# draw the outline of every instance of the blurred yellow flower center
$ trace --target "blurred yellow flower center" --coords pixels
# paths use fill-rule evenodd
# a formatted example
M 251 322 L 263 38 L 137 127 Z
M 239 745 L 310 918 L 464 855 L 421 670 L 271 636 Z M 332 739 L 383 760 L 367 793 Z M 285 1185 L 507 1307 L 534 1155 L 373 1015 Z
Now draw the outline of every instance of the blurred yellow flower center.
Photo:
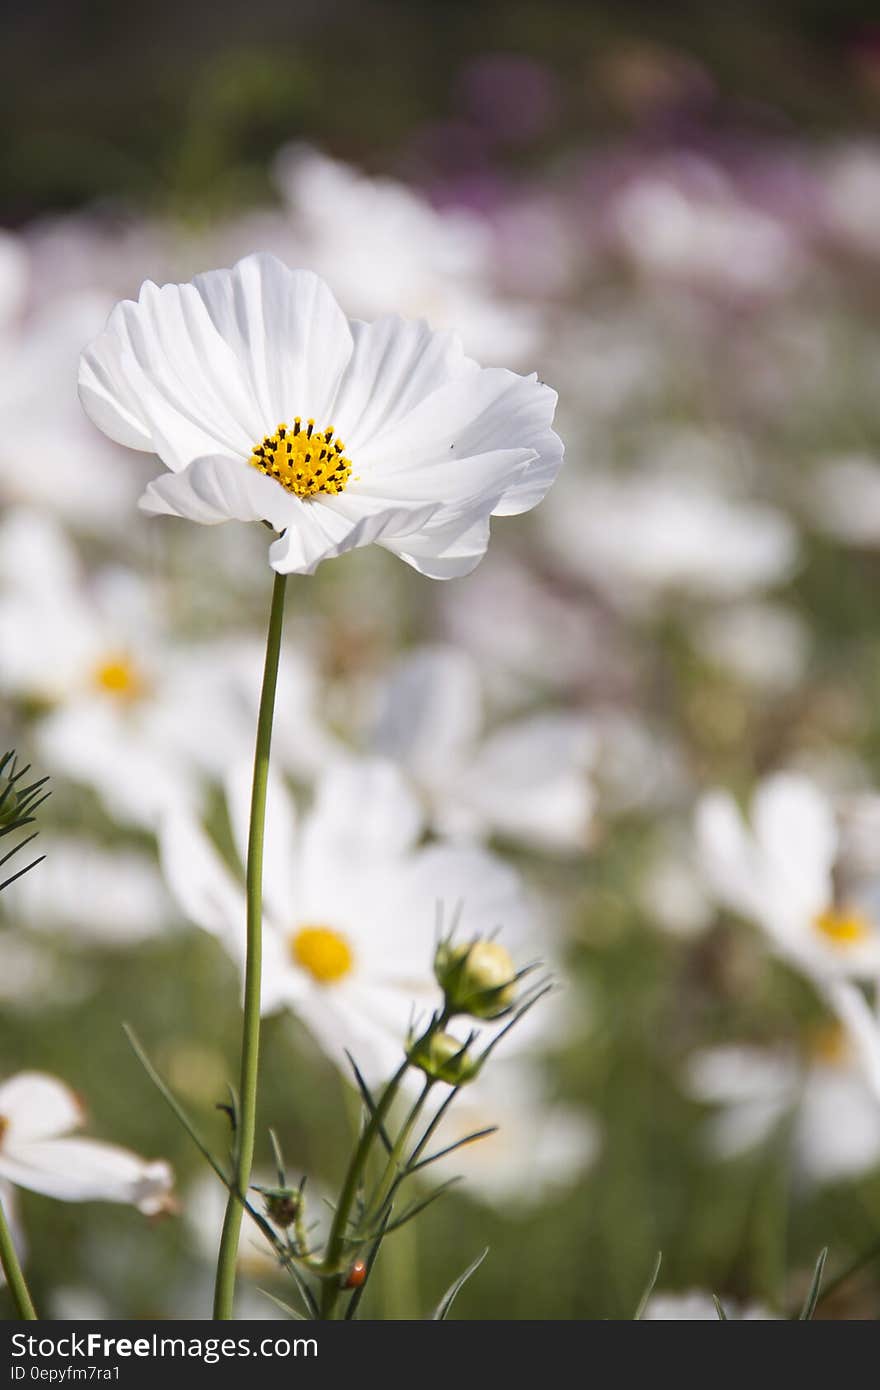
M 2 1144 L 3 1139 L 8 1128 L 9 1123 L 7 1117 L 3 1115 L 0 1115 L 0 1144 Z
M 291 428 L 285 423 L 279 424 L 274 434 L 266 436 L 261 443 L 255 446 L 249 463 L 261 472 L 277 481 L 289 492 L 305 500 L 318 494 L 338 494 L 346 488 L 351 472 L 352 464 L 344 455 L 344 445 L 340 439 L 334 440 L 334 427 L 316 431 L 314 421 L 309 419 L 304 426 L 297 416 Z
M 124 656 L 113 656 L 95 666 L 93 676 L 94 684 L 101 690 L 123 700 L 134 700 L 144 693 L 145 683 L 140 673 L 130 660 Z
M 847 1036 L 843 1027 L 836 1023 L 828 1023 L 816 1029 L 811 1039 L 811 1053 L 816 1060 L 829 1065 L 839 1065 L 846 1060 L 850 1052 Z
M 322 984 L 334 983 L 345 977 L 351 970 L 353 963 L 353 954 L 345 938 L 329 926 L 302 926 L 292 937 L 290 947 L 293 960 Z
M 867 939 L 871 933 L 871 926 L 865 917 L 855 911 L 843 909 L 829 909 L 814 919 L 814 927 L 835 945 L 845 947 L 857 944 Z

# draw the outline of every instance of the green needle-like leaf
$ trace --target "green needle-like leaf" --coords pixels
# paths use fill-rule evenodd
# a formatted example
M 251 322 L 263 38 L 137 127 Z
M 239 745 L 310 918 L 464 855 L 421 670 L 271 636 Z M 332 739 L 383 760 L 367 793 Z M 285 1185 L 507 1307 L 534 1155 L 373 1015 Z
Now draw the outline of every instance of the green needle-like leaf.
M 481 1265 L 490 1251 L 487 1246 L 449 1287 L 432 1314 L 432 1320 L 446 1320 L 457 1296 L 465 1284 Z
M 713 1294 L 713 1300 L 715 1307 L 718 1320 L 728 1320 L 727 1315 L 721 1302 L 718 1296 Z
M 360 1095 L 371 1119 L 375 1118 L 377 1106 L 371 1092 L 352 1054 L 346 1049 L 345 1054 L 352 1068 Z M 389 1154 L 393 1147 L 384 1125 L 380 1122 L 377 1129 L 381 1142 Z
M 817 1259 L 810 1287 L 802 1309 L 799 1315 L 799 1320 L 812 1320 L 819 1299 L 823 1275 L 828 1253 L 828 1247 L 824 1247 L 820 1253 Z
M 302 1321 L 306 1320 L 302 1314 L 280 1299 L 267 1290 L 258 1286 L 258 1291 L 272 1302 L 290 1318 L 296 1320 Z
M 497 1132 L 499 1128 L 496 1124 L 477 1131 L 475 1131 L 408 1167 L 407 1173 L 412 1174 L 449 1155 L 459 1149 Z
M 656 1285 L 662 1262 L 662 1252 L 658 1251 L 652 1273 L 639 1302 L 634 1316 L 634 1320 L 642 1320 L 648 1303 Z
M 123 1022 L 123 1030 L 131 1047 L 153 1084 L 159 1091 L 202 1155 L 227 1188 L 231 1185 L 229 1179 L 218 1161 L 214 1157 L 192 1123 L 185 1111 L 151 1062 L 130 1026 Z
M 412 1203 L 399 1218 L 390 1222 L 385 1228 L 386 1235 L 402 1227 L 448 1191 L 451 1187 L 462 1181 L 459 1175 L 449 1180 L 424 1198 Z M 369 1239 L 374 1239 L 373 1235 Z

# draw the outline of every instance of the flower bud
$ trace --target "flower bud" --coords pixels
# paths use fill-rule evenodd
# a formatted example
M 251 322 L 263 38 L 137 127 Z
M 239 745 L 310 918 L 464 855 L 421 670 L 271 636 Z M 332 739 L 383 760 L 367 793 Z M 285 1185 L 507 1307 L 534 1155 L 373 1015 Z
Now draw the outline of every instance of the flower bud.
M 468 945 L 454 946 L 447 942 L 440 944 L 435 957 L 435 976 L 444 992 L 448 1014 L 467 1014 L 479 1019 L 490 1020 L 502 1015 L 514 1001 L 517 981 L 513 961 L 506 948 L 495 941 L 477 941 Z
M 473 1078 L 478 1068 L 467 1052 L 467 1045 L 449 1033 L 439 1032 L 418 1040 L 409 1050 L 408 1055 L 411 1064 L 418 1067 L 432 1080 L 456 1086 L 464 1084 Z
M 302 1204 L 302 1193 L 297 1189 L 278 1188 L 274 1189 L 261 1189 L 263 1195 L 266 1213 L 270 1220 L 281 1229 L 286 1229 L 293 1224 L 301 1212 Z

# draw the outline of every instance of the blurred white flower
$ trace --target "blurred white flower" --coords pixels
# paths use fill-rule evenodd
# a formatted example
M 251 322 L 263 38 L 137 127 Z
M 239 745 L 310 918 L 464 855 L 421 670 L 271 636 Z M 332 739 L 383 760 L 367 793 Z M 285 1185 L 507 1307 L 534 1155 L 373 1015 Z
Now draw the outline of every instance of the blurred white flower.
M 550 487 L 562 462 L 562 444 L 551 428 L 557 395 L 539 382 L 499 368 L 482 368 L 464 355 L 457 338 L 432 332 L 425 323 L 383 317 L 370 325 L 346 318 L 325 284 L 310 272 L 290 270 L 270 255 L 253 255 L 229 271 L 212 271 L 185 285 L 143 285 L 139 301 L 118 304 L 105 331 L 82 355 L 79 389 L 85 410 L 106 434 L 133 449 L 157 453 L 170 471 L 149 484 L 140 502 L 145 510 L 213 524 L 229 520 L 268 521 L 280 535 L 270 548 L 270 563 L 279 572 L 312 573 L 323 560 L 372 541 L 390 549 L 422 573 L 436 579 L 465 575 L 480 561 L 488 545 L 490 516 L 519 514 L 535 506 Z
M 763 779 L 754 793 L 748 825 L 730 793 L 716 790 L 701 797 L 696 816 L 697 842 L 707 880 L 721 903 L 759 925 L 766 933 L 774 949 L 819 982 L 841 976 L 874 979 L 880 975 L 880 925 L 857 890 L 851 899 L 841 898 L 833 876 L 841 838 L 831 803 L 811 780 L 791 773 L 779 773 Z
M 491 565 L 478 570 L 469 583 L 467 603 L 461 603 L 455 590 L 441 592 L 444 630 L 456 645 L 465 648 L 479 665 L 485 683 L 495 702 L 512 709 L 552 690 L 568 690 L 626 679 L 625 663 L 619 649 L 619 635 L 603 613 L 587 607 L 580 598 L 534 574 L 514 557 L 498 554 Z
M 227 1203 L 227 1190 L 213 1173 L 205 1173 L 188 1188 L 181 1204 L 181 1212 L 187 1233 L 198 1256 L 205 1261 L 215 1264 Z M 263 1277 L 279 1269 L 277 1257 L 268 1239 L 252 1219 L 245 1213 L 240 1234 L 238 1262 L 240 1272 Z M 251 1177 L 254 1184 L 272 1185 L 273 1179 L 271 1175 L 256 1173 Z M 262 1201 L 256 1191 L 250 1193 L 250 1200 L 257 1210 L 262 1211 Z
M 648 171 L 625 187 L 611 207 L 621 250 L 645 275 L 732 295 L 777 294 L 789 289 L 803 266 L 800 250 L 784 223 L 739 199 L 719 169 L 695 159 L 668 173 Z
M 81 836 L 45 835 L 39 839 L 40 852 L 46 856 L 38 873 L 28 873 L 4 890 L 2 912 L 27 930 L 56 932 L 78 943 L 103 945 L 112 949 L 142 942 L 160 933 L 168 923 L 171 905 L 155 860 L 140 851 L 118 846 L 112 849 L 103 848 Z
M 712 1294 L 697 1289 L 679 1293 L 658 1292 L 652 1295 L 642 1315 L 643 1320 L 720 1320 Z M 739 1305 L 725 1298 L 722 1302 L 726 1317 L 731 1320 L 777 1320 L 777 1315 L 757 1304 Z
M 60 960 L 50 941 L 38 938 L 28 931 L 13 930 L 15 919 L 13 904 L 1 908 L 4 928 L 0 934 L 0 1002 L 7 1016 L 49 1014 L 53 1008 L 70 1008 L 80 1003 L 94 991 L 95 983 L 92 973 L 82 960 Z M 12 897 L 14 884 L 2 894 L 4 900 Z
M 583 717 L 547 711 L 511 722 L 484 736 L 480 674 L 468 655 L 452 647 L 435 646 L 417 649 L 399 662 L 380 695 L 373 741 L 376 752 L 401 764 L 421 793 L 438 833 L 464 837 L 494 834 L 547 850 L 584 851 L 587 845 L 595 798 L 588 776 L 595 745 Z
M 462 336 L 466 351 L 491 362 L 523 362 L 536 347 L 540 329 L 534 310 L 493 294 L 490 287 L 498 269 L 498 249 L 488 222 L 465 210 L 436 210 L 416 191 L 390 178 L 373 178 L 304 146 L 293 146 L 281 152 L 276 163 L 278 183 L 290 213 L 298 263 L 322 276 L 351 313 L 369 320 L 392 309 L 407 318 L 424 318 L 441 329 L 451 329 Z
M 808 1183 L 820 1184 L 848 1179 L 876 1168 L 880 1162 L 880 1108 L 866 1078 L 861 1059 L 842 1028 L 831 1025 L 815 1036 L 805 1057 L 792 1050 L 731 1046 L 704 1050 L 691 1057 L 687 1081 L 689 1093 L 698 1101 L 720 1107 L 707 1130 L 711 1147 L 723 1159 L 747 1152 L 770 1138 L 786 1120 L 791 1125 L 790 1140 L 796 1172 Z
M 146 1214 L 155 1214 L 169 1209 L 173 1177 L 170 1167 L 164 1160 L 146 1161 L 130 1151 L 114 1145 L 70 1135 L 83 1124 L 84 1117 L 80 1103 L 72 1091 L 55 1078 L 38 1072 L 22 1072 L 0 1084 L 0 1180 L 64 1201 L 103 1201 L 133 1204 Z
M 873 1010 L 859 987 L 847 981 L 837 980 L 829 985 L 826 994 L 829 1003 L 839 1019 L 851 1046 L 860 1063 L 862 1072 L 872 1092 L 880 1114 L 880 999 Z
M 662 929 L 672 935 L 687 938 L 698 935 L 710 925 L 713 917 L 713 906 L 697 858 L 692 836 L 683 829 L 667 825 L 661 832 L 657 843 L 648 851 L 647 864 L 640 881 L 638 897 L 644 913 Z
M 62 529 L 49 519 L 18 510 L 6 517 L 0 532 L 0 691 L 33 707 L 40 716 L 34 743 L 46 770 L 95 787 L 110 809 L 122 818 L 151 828 L 164 806 L 197 798 L 200 778 L 214 774 L 233 756 L 250 746 L 253 726 L 252 704 L 239 693 L 239 658 L 236 643 L 171 643 L 166 630 L 166 610 L 160 593 L 134 572 L 116 568 L 86 577 Z
M 178 1317 L 205 1318 L 204 1310 L 211 1305 L 215 1266 L 227 1201 L 225 1189 L 213 1174 L 205 1174 L 190 1185 L 182 1201 L 183 1222 L 195 1254 L 204 1267 L 204 1272 L 187 1278 L 175 1295 L 174 1306 Z M 260 1286 L 276 1282 L 278 1278 L 289 1281 L 291 1275 L 283 1273 L 270 1243 L 253 1220 L 245 1214 L 241 1228 L 237 1266 L 238 1279 L 235 1302 L 236 1318 L 243 1320 L 275 1320 L 286 1316 Z M 292 1284 L 289 1293 L 282 1286 L 278 1297 L 298 1307 L 298 1296 Z M 271 1175 L 256 1173 L 253 1182 L 271 1184 L 274 1180 Z M 258 1192 L 251 1192 L 251 1202 L 257 1209 L 263 1210 Z M 314 1207 L 319 1215 L 322 1205 L 316 1200 Z
M 691 631 L 696 644 L 705 657 L 755 689 L 772 694 L 785 692 L 797 686 L 804 676 L 810 649 L 810 634 L 804 621 L 794 612 L 780 604 L 754 601 L 718 608 L 695 623 Z
M 269 1013 L 288 1006 L 299 1016 L 334 1062 L 347 1074 L 346 1048 L 369 1080 L 384 1079 L 399 1062 L 412 1011 L 434 1008 L 440 999 L 432 973 L 438 905 L 447 924 L 460 907 L 462 940 L 502 929 L 513 953 L 526 937 L 530 920 L 515 872 L 480 848 L 434 844 L 419 848 L 422 823 L 420 806 L 393 764 L 375 761 L 337 763 L 320 778 L 310 811 L 298 825 L 293 804 L 279 780 L 270 781 L 264 865 L 263 1011 Z M 167 816 L 160 833 L 162 863 L 171 889 L 188 918 L 218 938 L 241 967 L 245 958 L 245 892 L 194 819 L 181 812 Z M 240 860 L 245 861 L 251 771 L 242 765 L 228 779 L 227 806 Z
M 543 1202 L 573 1186 L 591 1166 L 598 1154 L 601 1141 L 598 1123 L 583 1110 L 548 1097 L 539 1070 L 523 1059 L 507 1060 L 496 1056 L 478 1078 L 459 1092 L 425 1152 L 425 1157 L 490 1126 L 497 1126 L 495 1132 L 461 1148 L 431 1166 L 443 1178 L 459 1174 L 464 1178 L 463 1191 L 499 1209 L 509 1220 L 528 1215 Z
M 29 279 L 27 254 L 23 244 L 14 234 L 0 230 L 0 335 L 12 330 L 26 303 Z
M 138 494 L 149 477 L 142 467 L 125 468 L 120 451 L 105 439 L 98 439 L 83 417 L 75 391 L 76 364 L 83 344 L 102 328 L 111 301 L 91 292 L 61 296 L 20 321 L 3 322 L 3 299 L 8 310 L 18 307 L 19 288 L 2 266 L 9 258 L 0 254 L 0 503 L 28 503 L 89 531 L 100 532 L 127 524 Z
M 70 1285 L 52 1290 L 49 1301 L 49 1314 L 52 1320 L 87 1322 L 106 1320 L 111 1317 L 111 1308 L 108 1302 L 103 1296 L 92 1289 L 77 1285 Z
M 880 461 L 869 455 L 853 454 L 834 457 L 825 461 L 816 471 L 810 480 L 806 498 L 812 520 L 819 529 L 845 543 L 858 547 L 875 548 L 880 545 Z
M 845 145 L 835 152 L 828 161 L 824 173 L 824 221 L 831 235 L 850 251 L 869 257 L 880 255 L 880 145 L 867 143 Z
M 563 562 L 575 574 L 595 585 L 614 606 L 640 612 L 670 597 L 689 595 L 709 599 L 734 598 L 781 583 L 793 573 L 797 552 L 796 535 L 789 520 L 773 507 L 726 496 L 708 485 L 642 471 L 630 476 L 580 478 L 570 473 L 551 497 L 543 519 L 548 539 Z

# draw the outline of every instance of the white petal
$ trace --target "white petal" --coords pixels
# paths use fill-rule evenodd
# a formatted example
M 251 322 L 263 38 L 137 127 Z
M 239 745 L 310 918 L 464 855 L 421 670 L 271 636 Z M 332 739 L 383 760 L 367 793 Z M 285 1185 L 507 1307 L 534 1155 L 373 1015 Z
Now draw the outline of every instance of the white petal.
M 183 812 L 168 814 L 160 825 L 159 842 L 161 865 L 170 889 L 186 916 L 197 925 L 224 941 L 232 949 L 244 940 L 246 915 L 244 893 L 225 865 L 214 847 L 194 819 Z
M 722 903 L 741 915 L 761 921 L 766 909 L 766 874 L 755 844 L 733 797 L 726 792 L 715 791 L 706 794 L 699 800 L 696 816 L 696 835 L 702 865 L 713 889 Z
M 74 1093 L 65 1085 L 50 1075 L 36 1072 L 22 1072 L 0 1085 L 0 1114 L 7 1123 L 2 1138 L 2 1147 L 25 1141 L 40 1140 L 64 1134 L 79 1126 L 84 1118 L 82 1108 Z
M 829 1002 L 845 1027 L 856 1048 L 864 1074 L 880 1105 L 880 1024 L 863 993 L 855 984 L 844 981 L 830 983 L 826 992 Z
M 430 465 L 498 453 L 509 455 L 510 476 L 494 510 L 499 514 L 512 514 L 533 508 L 550 486 L 562 463 L 562 444 L 551 428 L 557 394 L 531 378 L 520 377 L 499 367 L 464 373 L 431 394 L 402 421 L 384 430 L 353 460 L 360 468 L 363 487 L 394 480 L 404 485 L 398 474 Z M 443 496 L 453 505 L 457 499 L 455 487 L 467 486 L 466 474 L 449 471 L 450 484 Z
M 831 874 L 837 851 L 838 835 L 831 806 L 815 785 L 805 778 L 791 774 L 777 774 L 761 783 L 754 797 L 752 816 L 757 841 L 773 870 L 787 886 L 792 902 L 802 905 L 805 913 L 819 913 L 832 899 Z
M 458 921 L 457 940 L 466 941 L 496 934 L 518 965 L 529 964 L 535 953 L 532 920 L 517 873 L 490 852 L 477 847 L 434 844 L 420 850 L 396 876 L 390 885 L 384 922 L 375 922 L 369 948 L 374 959 L 380 963 L 383 978 L 421 977 L 432 958 L 439 910 L 445 931 Z M 529 959 L 519 959 L 525 951 Z
M 402 855 L 416 842 L 422 827 L 422 814 L 418 803 L 394 764 L 377 759 L 353 760 L 341 761 L 326 771 L 316 789 L 314 806 L 304 829 L 304 857 L 309 865 L 309 874 L 318 873 L 329 863 L 353 868 L 385 862 Z
M 427 396 L 457 376 L 479 370 L 474 362 L 465 357 L 459 339 L 451 334 L 433 332 L 424 321 L 407 321 L 396 316 L 388 316 L 369 324 L 358 321 L 351 323 L 354 350 L 339 389 L 332 424 L 344 441 L 348 453 L 356 458 L 360 446 L 401 420 Z
M 430 519 L 439 508 L 436 502 L 396 505 L 383 499 L 356 498 L 345 493 L 326 501 L 313 498 L 306 502 L 289 498 L 296 506 L 288 518 L 286 531 L 270 547 L 270 564 L 279 573 L 313 573 L 321 561 L 374 542 L 381 542 L 385 535 L 409 534 Z
M 213 271 L 195 277 L 194 283 L 219 334 L 235 355 L 249 392 L 268 424 L 250 443 L 296 415 L 327 425 L 332 421 L 335 399 L 354 346 L 349 324 L 327 285 L 311 271 L 291 270 L 271 254 L 258 253 L 242 259 L 231 271 Z
M 133 1204 L 147 1214 L 156 1213 L 166 1205 L 173 1183 L 173 1176 L 169 1165 L 162 1160 L 150 1162 L 123 1148 L 87 1139 L 71 1138 L 6 1144 L 0 1157 L 0 1174 L 7 1180 L 30 1190 L 65 1201 L 85 1201 L 98 1200 Z
M 377 751 L 402 763 L 420 780 L 429 784 L 446 780 L 451 769 L 464 760 L 475 743 L 482 723 L 482 705 L 479 675 L 473 663 L 465 653 L 455 648 L 436 646 L 422 648 L 403 659 L 394 671 L 382 697 L 374 737 Z
M 857 1073 L 845 1068 L 817 1065 L 812 1070 L 804 1088 L 793 1138 L 799 1168 L 813 1181 L 824 1182 L 850 1178 L 875 1169 L 880 1159 L 880 1108 L 874 1095 Z
M 203 300 L 192 285 L 166 285 L 160 288 L 148 281 L 142 288 L 138 301 L 123 301 L 112 311 L 106 329 L 83 354 L 80 372 L 80 398 L 94 422 L 119 443 L 156 452 L 168 467 L 178 471 L 197 457 L 221 452 L 247 458 L 253 445 L 275 426 L 265 424 L 231 348 L 214 328 Z
M 595 743 L 582 719 L 550 713 L 519 720 L 497 731 L 484 743 L 466 776 L 463 789 L 470 802 L 497 832 L 549 849 L 584 850 L 596 798 L 585 771 Z
M 309 272 L 292 272 L 268 254 L 247 257 L 231 270 L 209 272 L 188 285 L 144 285 L 137 303 L 126 301 L 116 307 L 105 331 L 83 355 L 79 386 L 84 407 L 99 427 L 123 444 L 156 452 L 176 472 L 201 456 L 221 453 L 247 459 L 254 445 L 281 422 L 297 414 L 326 420 L 353 347 L 347 321 L 324 283 Z
M 151 514 L 173 515 L 209 525 L 219 524 L 230 520 L 249 521 L 269 520 L 277 531 L 288 525 L 291 498 L 279 484 L 240 458 L 213 455 L 199 457 L 179 472 L 163 474 L 149 483 L 140 500 L 141 509 Z
M 380 545 L 396 554 L 406 563 L 426 577 L 437 580 L 460 578 L 470 574 L 486 553 L 490 538 L 490 518 L 484 517 L 473 523 L 459 517 L 441 526 L 431 521 L 427 522 L 421 533 L 378 541 Z

